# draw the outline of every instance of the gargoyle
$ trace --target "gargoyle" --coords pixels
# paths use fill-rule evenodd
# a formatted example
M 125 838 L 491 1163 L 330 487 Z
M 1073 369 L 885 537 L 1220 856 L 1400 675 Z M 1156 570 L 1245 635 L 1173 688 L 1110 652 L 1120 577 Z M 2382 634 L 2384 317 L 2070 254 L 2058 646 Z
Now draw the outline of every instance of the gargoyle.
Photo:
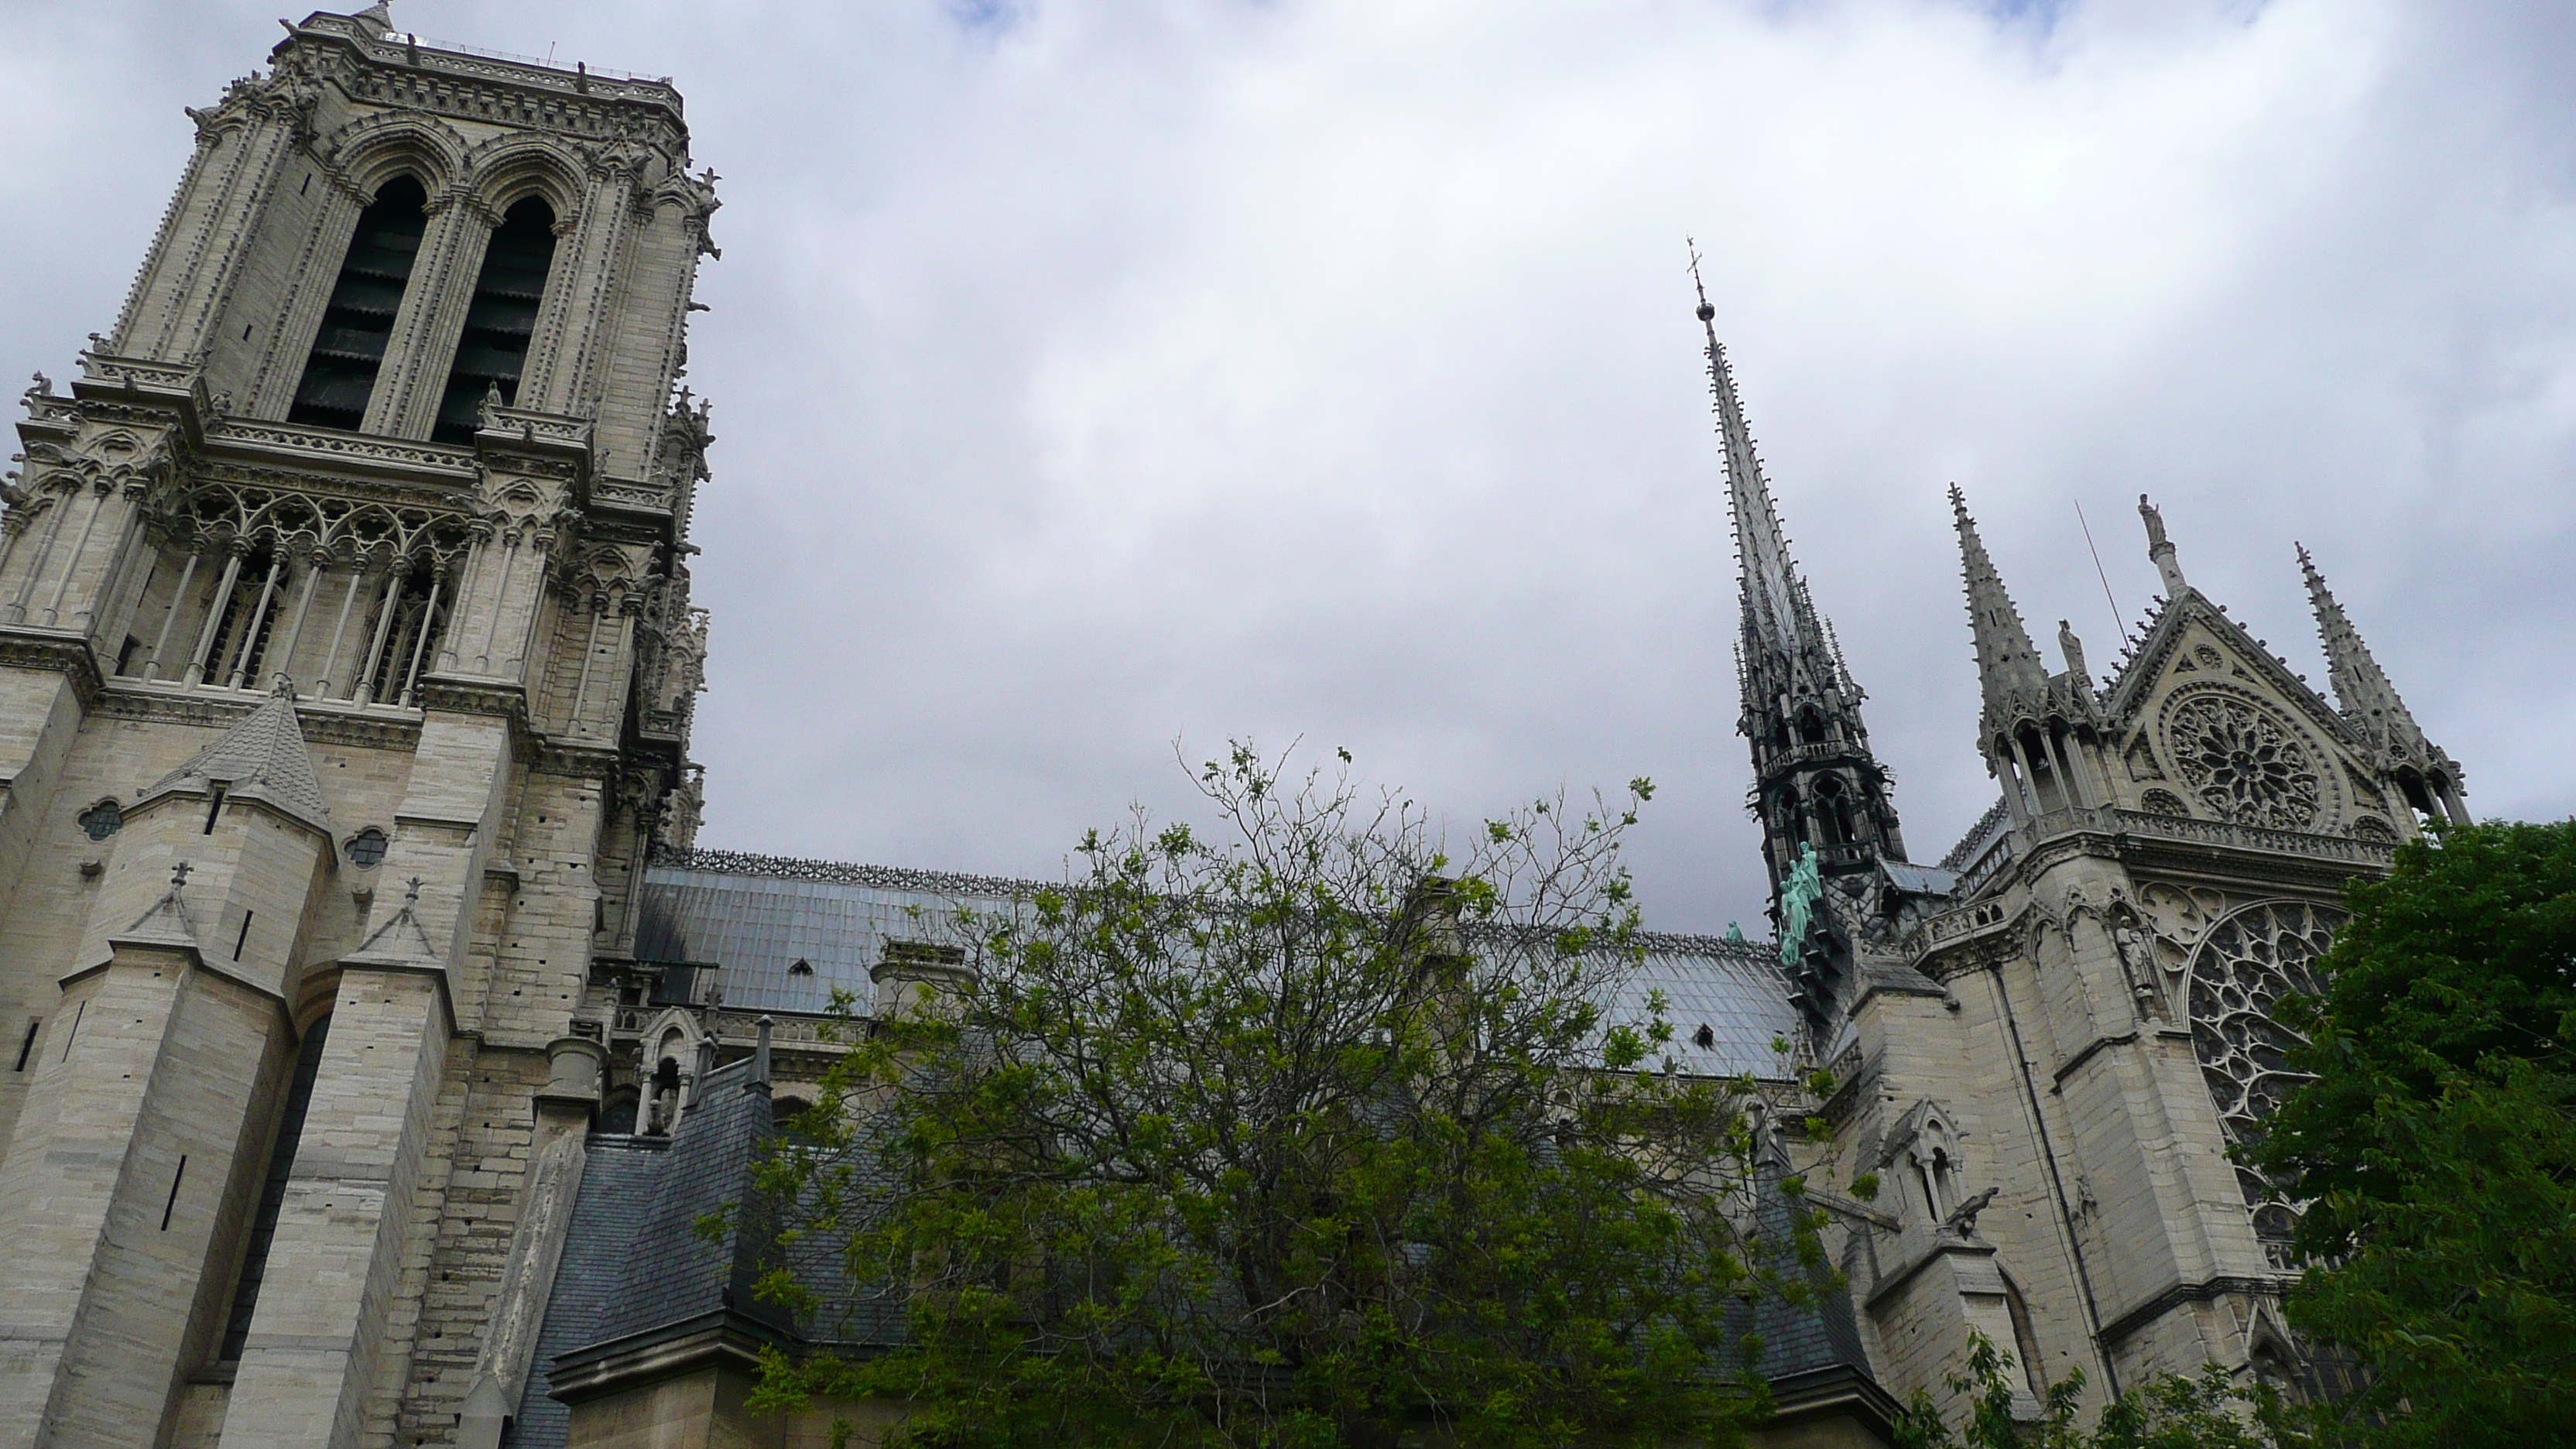
M 1954 1232 L 1963 1237 L 1976 1237 L 1976 1218 L 1997 1194 L 1997 1188 L 1991 1187 L 1960 1202 L 1943 1220 L 1941 1226 L 1944 1231 Z

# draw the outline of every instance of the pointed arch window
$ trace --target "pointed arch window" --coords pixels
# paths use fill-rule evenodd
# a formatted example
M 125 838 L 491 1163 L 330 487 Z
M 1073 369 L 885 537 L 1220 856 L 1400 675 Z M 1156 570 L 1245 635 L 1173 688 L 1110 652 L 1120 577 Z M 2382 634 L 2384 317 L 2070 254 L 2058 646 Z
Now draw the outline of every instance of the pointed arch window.
M 544 200 L 531 196 L 513 205 L 489 240 L 433 431 L 434 441 L 470 445 L 486 395 L 497 391 L 504 405 L 514 405 L 555 250 L 555 214 Z
M 358 220 L 288 416 L 290 422 L 354 431 L 361 428 L 426 228 L 426 194 L 418 180 L 404 175 L 386 183 Z
M 1817 781 L 1815 788 L 1819 826 L 1828 846 L 1850 845 L 1856 839 L 1851 807 L 1839 776 L 1825 775 Z

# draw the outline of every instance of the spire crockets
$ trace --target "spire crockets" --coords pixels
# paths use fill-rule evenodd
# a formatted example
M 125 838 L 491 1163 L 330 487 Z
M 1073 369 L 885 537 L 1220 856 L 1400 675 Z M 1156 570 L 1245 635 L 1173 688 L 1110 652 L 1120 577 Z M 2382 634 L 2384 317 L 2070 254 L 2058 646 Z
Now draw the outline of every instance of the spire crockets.
M 1703 324 L 1712 397 L 1723 451 L 1739 568 L 1740 628 L 1736 657 L 1743 698 L 1738 730 L 1749 740 L 1756 777 L 1751 806 L 1764 825 L 1766 857 L 1775 897 L 1802 850 L 1813 847 L 1825 877 L 1873 869 L 1876 859 L 1903 860 L 1904 850 L 1887 774 L 1871 754 L 1860 707 L 1864 694 L 1850 675 L 1831 631 L 1819 617 L 1793 562 L 1724 352 L 1713 331 L 1715 310 L 1700 287 L 1696 315 Z M 1699 287 L 1696 253 L 1691 268 Z
M 1960 542 L 1966 600 L 1976 647 L 1983 703 L 1979 727 L 1979 749 L 2004 785 L 2007 809 L 2016 822 L 2049 812 L 2098 803 L 2107 797 L 2100 788 L 2101 710 L 2085 672 L 2081 646 L 2066 623 L 2060 624 L 2060 645 L 2066 657 L 2067 670 L 2054 676 L 2049 673 L 1983 544 L 1960 489 L 1954 484 L 1949 493 Z
M 2429 742 L 2326 583 L 2303 544 L 2296 551 L 2312 603 L 2336 701 L 2345 718 L 2367 742 L 2375 764 L 2395 777 L 2416 807 L 2431 814 L 2437 804 L 2442 812 L 2463 823 L 2469 818 L 2459 798 L 2463 784 L 2458 766 L 2438 747 Z
M 2044 692 L 2048 673 L 1984 546 L 1960 490 L 1954 483 L 1948 491 L 1961 548 L 1965 588 L 1984 700 L 1989 715 L 2008 707 L 2014 700 Z

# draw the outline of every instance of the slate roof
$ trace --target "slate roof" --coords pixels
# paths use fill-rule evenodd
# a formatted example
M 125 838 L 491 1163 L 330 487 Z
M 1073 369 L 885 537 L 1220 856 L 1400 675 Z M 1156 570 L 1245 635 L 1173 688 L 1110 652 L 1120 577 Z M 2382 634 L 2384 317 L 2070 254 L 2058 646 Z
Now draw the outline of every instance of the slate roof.
M 1880 866 L 1891 884 L 1900 891 L 1918 895 L 1947 895 L 1954 889 L 1959 878 L 1959 871 L 1916 865 L 1911 863 L 1881 860 Z
M 795 1324 L 784 1306 L 758 1299 L 753 1286 L 773 1260 L 774 1244 L 750 1181 L 755 1155 L 773 1130 L 769 1085 L 751 1081 L 752 1061 L 746 1058 L 708 1072 L 677 1133 L 668 1138 L 594 1134 L 512 1444 L 515 1449 L 558 1449 L 564 1442 L 564 1406 L 548 1397 L 553 1361 L 576 1350 L 727 1319 L 738 1325 L 792 1338 Z M 728 1232 L 711 1238 L 697 1230 L 702 1217 L 747 1204 Z M 826 1284 L 839 1281 L 835 1266 L 801 1263 L 806 1275 Z
M 1797 1042 L 1803 1024 L 1771 942 L 1646 932 L 1644 957 L 1606 1008 L 1610 1021 L 1643 1021 L 1648 1015 L 1648 993 L 1661 992 L 1674 1036 L 1666 1049 L 1680 1072 L 1715 1076 L 1750 1075 L 1773 1078 L 1791 1075 L 1793 1068 L 1773 1047 L 1774 1041 Z M 1698 1044 L 1704 1027 L 1710 1045 Z
M 1857 1381 L 1884 1400 L 1870 1369 L 1850 1293 L 1820 1272 L 1810 1279 L 1816 1298 L 1811 1304 L 1795 1306 L 1767 1297 L 1730 1315 L 1738 1332 L 1749 1330 L 1761 1336 L 1761 1355 L 1755 1370 L 1770 1383 L 1786 1409 L 1799 1386 L 1840 1378 Z M 1768 1178 L 1754 1213 L 1759 1236 L 1785 1245 L 1792 1230 L 1790 1201 L 1776 1190 L 1777 1178 Z
M 665 1138 L 593 1134 L 587 1145 L 587 1158 L 553 1288 L 510 1443 L 517 1449 L 564 1449 L 568 1431 L 569 1406 L 549 1397 L 552 1364 L 559 1355 L 599 1340 L 599 1324 L 620 1301 L 634 1244 L 632 1229 L 639 1203 L 649 1202 L 670 1143 Z
M 329 814 L 291 696 L 272 695 L 222 737 L 141 794 L 147 800 L 175 788 L 205 789 L 214 783 L 223 783 L 233 795 L 263 800 L 320 831 L 328 831 Z
M 713 964 L 727 1009 L 827 1013 L 836 986 L 866 1003 L 873 993 L 867 970 L 882 959 L 885 942 L 935 940 L 960 908 L 989 909 L 1040 887 L 1034 882 L 699 852 L 683 863 L 653 864 L 646 871 L 636 957 L 649 962 Z M 1800 1018 L 1770 942 L 1648 931 L 1643 962 L 1603 1007 L 1616 1022 L 1645 1020 L 1649 992 L 1662 992 L 1675 1033 L 1671 1051 L 1679 1070 L 1696 1074 L 1778 1076 L 1786 1073 L 1771 1043 L 1798 1038 Z M 1701 1027 L 1707 1027 L 1712 1045 L 1697 1045 Z M 765 873 L 776 868 L 809 872 L 796 876 Z M 811 975 L 792 970 L 805 962 Z
M 873 994 L 868 969 L 882 959 L 885 941 L 933 941 L 961 906 L 989 907 L 1037 884 L 886 870 L 874 881 L 854 867 L 852 880 L 827 880 L 655 864 L 646 871 L 636 954 L 640 961 L 713 964 L 726 1007 L 749 1011 L 829 1012 L 833 988 L 848 990 L 864 1005 Z M 809 965 L 811 975 L 792 970 L 799 960 Z

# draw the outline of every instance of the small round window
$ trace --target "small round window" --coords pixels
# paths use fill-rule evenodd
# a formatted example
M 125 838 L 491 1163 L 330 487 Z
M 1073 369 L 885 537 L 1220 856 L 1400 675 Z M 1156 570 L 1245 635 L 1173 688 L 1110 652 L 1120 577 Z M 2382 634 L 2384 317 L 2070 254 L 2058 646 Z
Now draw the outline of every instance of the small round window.
M 122 827 L 122 810 L 113 799 L 100 801 L 78 817 L 78 822 L 92 841 L 103 841 L 117 833 Z
M 388 838 L 380 829 L 369 827 L 351 838 L 344 847 L 346 857 L 350 864 L 360 869 L 372 869 L 379 865 L 387 854 Z

